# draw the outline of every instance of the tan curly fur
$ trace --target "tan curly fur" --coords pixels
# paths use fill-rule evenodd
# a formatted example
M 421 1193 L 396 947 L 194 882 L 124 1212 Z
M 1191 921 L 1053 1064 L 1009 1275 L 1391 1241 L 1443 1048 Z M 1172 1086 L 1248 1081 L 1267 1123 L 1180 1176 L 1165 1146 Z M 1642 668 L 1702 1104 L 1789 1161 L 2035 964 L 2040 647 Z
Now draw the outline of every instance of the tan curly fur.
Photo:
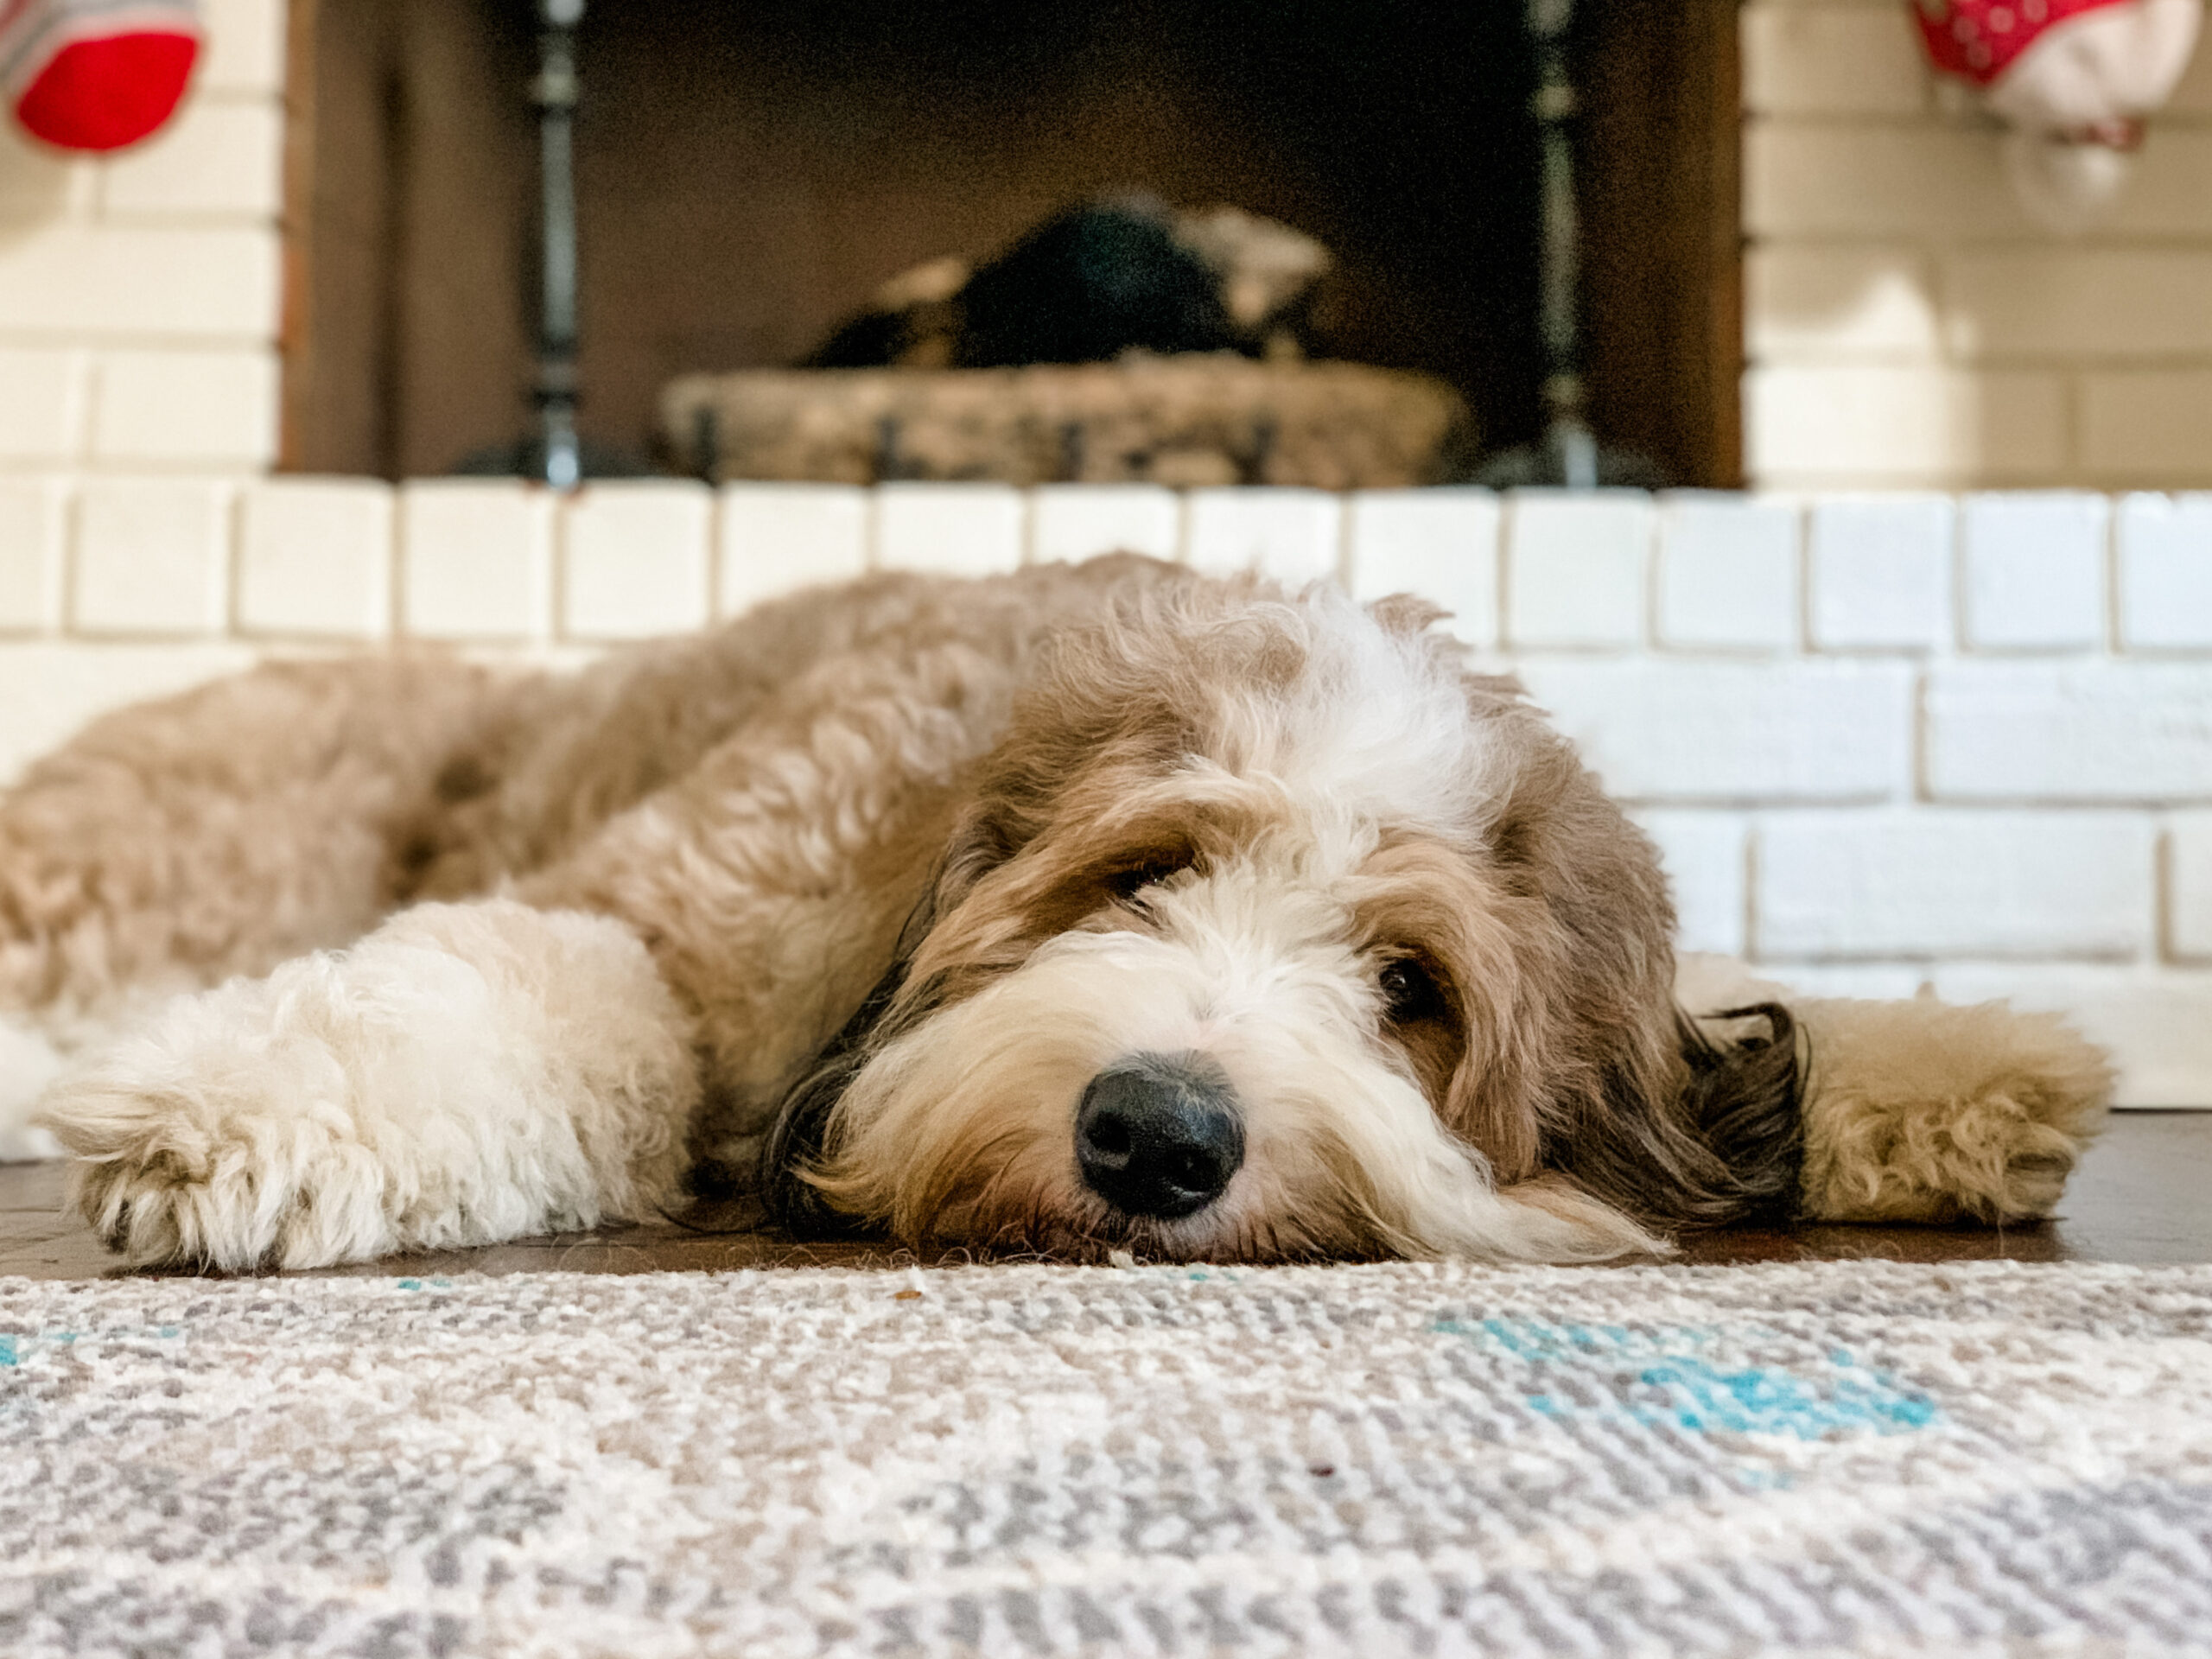
M 1824 999 L 1799 1005 L 1813 1045 L 1805 1113 L 1803 1188 L 1808 1212 L 1827 1220 L 1877 1222 L 2009 1221 L 2048 1216 L 2111 1097 L 2114 1073 L 2105 1056 L 2054 1015 L 2018 1014 L 1999 1003 L 1954 1007 L 1928 1000 L 1897 1003 Z

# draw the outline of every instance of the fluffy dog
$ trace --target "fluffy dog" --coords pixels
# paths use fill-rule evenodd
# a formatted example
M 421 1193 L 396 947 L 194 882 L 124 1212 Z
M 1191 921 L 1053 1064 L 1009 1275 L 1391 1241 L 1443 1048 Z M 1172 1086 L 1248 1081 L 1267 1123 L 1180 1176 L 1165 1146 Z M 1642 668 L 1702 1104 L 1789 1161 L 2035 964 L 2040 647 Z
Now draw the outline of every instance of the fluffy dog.
M 1669 1230 L 1755 1217 L 2021 1217 L 2050 1205 L 2109 1088 L 2102 1058 L 2050 1021 L 1926 1004 L 1766 1004 L 1700 1022 L 1676 1003 L 1669 900 L 1652 850 L 1510 682 L 1472 672 L 1427 605 L 1212 580 L 1126 556 L 971 582 L 889 575 L 774 603 L 710 635 L 647 645 L 572 676 L 506 675 L 432 655 L 276 665 L 99 722 L 0 800 L 0 1005 L 86 1045 L 42 1110 L 73 1157 L 73 1199 L 131 1262 L 298 1268 L 499 1240 L 652 1213 L 702 1187 L 756 1186 L 793 1226 L 851 1225 L 923 1241 L 1176 1259 L 1465 1254 L 1501 1260 L 1580 1260 L 1660 1248 Z

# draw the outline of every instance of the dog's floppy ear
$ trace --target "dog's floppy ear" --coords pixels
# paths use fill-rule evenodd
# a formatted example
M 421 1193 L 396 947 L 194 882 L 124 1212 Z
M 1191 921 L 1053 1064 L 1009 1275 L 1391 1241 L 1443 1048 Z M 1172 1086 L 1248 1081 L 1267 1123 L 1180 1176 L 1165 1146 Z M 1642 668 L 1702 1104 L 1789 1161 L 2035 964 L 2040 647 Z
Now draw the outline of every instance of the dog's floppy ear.
M 785 1094 L 762 1147 L 758 1189 L 771 1217 L 791 1232 L 817 1236 L 846 1230 L 846 1223 L 825 1205 L 804 1173 L 817 1162 L 823 1150 L 830 1118 L 844 1091 L 868 1058 L 872 1039 L 903 983 L 912 946 L 902 934 L 900 951 L 863 1001 Z
M 834 1109 L 887 1032 L 887 1022 L 901 1003 L 914 956 L 938 918 L 957 906 L 978 881 L 1013 854 L 1011 840 L 993 813 L 973 807 L 961 817 L 942 859 L 901 929 L 891 960 L 863 1001 L 785 1092 L 761 1150 L 757 1188 L 772 1218 L 791 1231 L 818 1236 L 847 1230 L 849 1224 L 826 1205 L 805 1173 L 822 1159 Z M 905 998 L 901 1020 L 924 1009 L 933 998 L 925 985 L 921 1000 Z
M 1671 1041 L 1645 1065 L 1624 1065 L 1608 1076 L 1605 1097 L 1554 1144 L 1552 1159 L 1592 1192 L 1648 1224 L 1700 1227 L 1752 1222 L 1784 1223 L 1797 1215 L 1802 1156 L 1803 1074 L 1796 1023 L 1787 1008 L 1769 1001 L 1694 1020 L 1670 1007 Z
M 1707 1027 L 1676 1013 L 1688 1072 L 1680 1098 L 1681 1115 L 1724 1166 L 1728 1178 L 1719 1191 L 1703 1198 L 1696 1220 L 1786 1222 L 1796 1218 L 1799 1208 L 1803 1147 L 1804 1069 L 1796 1023 L 1787 1008 L 1775 1001 L 1728 1010 L 1709 1022 L 1735 1027 L 1745 1021 L 1764 1021 L 1765 1033 L 1710 1034 Z

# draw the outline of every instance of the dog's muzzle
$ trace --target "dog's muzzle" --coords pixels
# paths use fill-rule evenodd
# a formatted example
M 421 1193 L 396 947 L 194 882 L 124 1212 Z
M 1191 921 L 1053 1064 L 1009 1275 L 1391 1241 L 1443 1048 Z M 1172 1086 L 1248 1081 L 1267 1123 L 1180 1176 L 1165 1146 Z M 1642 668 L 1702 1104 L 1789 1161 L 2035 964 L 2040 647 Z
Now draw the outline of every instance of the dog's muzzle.
M 1076 1122 L 1076 1149 L 1084 1179 L 1093 1191 L 1127 1214 L 1173 1220 L 1194 1213 L 1220 1196 L 1243 1160 L 1243 1133 L 1233 1089 L 1218 1065 L 1200 1054 L 1141 1054 L 1117 1063 L 1093 1078 L 1084 1092 Z

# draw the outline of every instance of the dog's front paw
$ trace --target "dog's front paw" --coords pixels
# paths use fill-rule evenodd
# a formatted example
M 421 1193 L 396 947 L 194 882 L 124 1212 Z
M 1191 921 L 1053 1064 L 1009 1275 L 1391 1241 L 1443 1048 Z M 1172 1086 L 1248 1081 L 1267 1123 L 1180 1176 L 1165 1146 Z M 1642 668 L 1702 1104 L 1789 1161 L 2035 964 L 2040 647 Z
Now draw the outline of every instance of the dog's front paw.
M 1897 1002 L 1826 1001 L 1801 1004 L 1797 1011 L 1810 1033 L 1811 1068 L 1804 1109 L 1803 1208 L 1813 1219 L 1860 1222 L 2012 1221 L 2049 1216 L 2078 1157 L 2099 1127 L 2111 1096 L 2114 1076 L 2105 1054 L 2050 1015 L 2016 1014 L 2000 1003 L 1961 1007 L 1916 999 Z
M 144 1033 L 56 1085 L 39 1114 L 72 1156 L 71 1200 L 107 1245 L 137 1266 L 185 1265 L 230 1271 L 321 1266 L 384 1254 L 397 1244 L 386 1215 L 385 1169 L 349 1111 L 344 1072 L 330 1047 L 308 1033 L 271 1030 L 268 1021 L 243 1017 L 243 985 L 185 1000 Z
M 407 911 L 346 952 L 296 958 L 262 981 L 238 980 L 168 1005 L 144 1032 L 57 1084 L 40 1114 L 72 1154 L 73 1200 L 110 1245 L 139 1265 L 187 1264 L 229 1270 L 325 1266 L 411 1249 L 449 1249 L 594 1225 L 607 1216 L 645 1214 L 676 1192 L 683 1162 L 683 1128 L 698 1099 L 696 1066 L 683 1019 L 642 944 L 613 920 L 490 902 Z

